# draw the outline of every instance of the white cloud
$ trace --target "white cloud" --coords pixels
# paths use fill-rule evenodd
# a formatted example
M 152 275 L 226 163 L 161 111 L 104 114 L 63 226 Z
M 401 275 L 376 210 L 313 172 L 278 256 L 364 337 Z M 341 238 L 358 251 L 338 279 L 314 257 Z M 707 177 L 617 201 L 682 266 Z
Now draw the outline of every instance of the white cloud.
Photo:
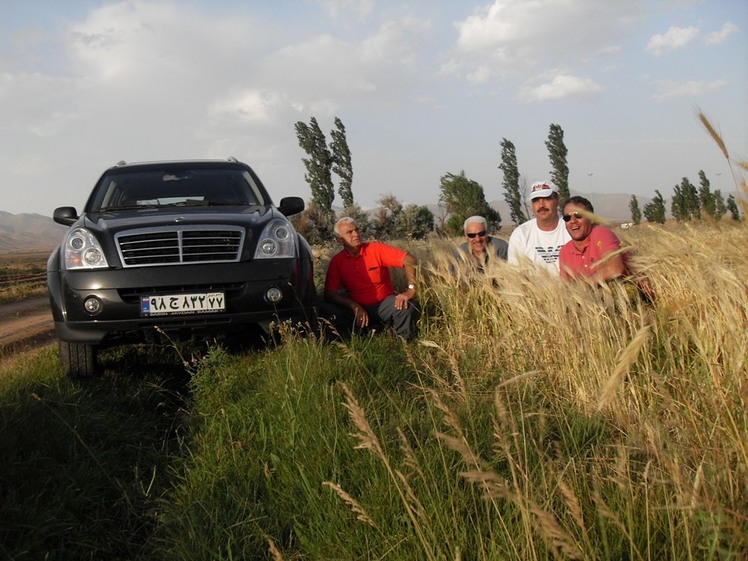
M 668 52 L 676 50 L 685 46 L 698 36 L 700 28 L 694 27 L 681 28 L 677 27 L 670 27 L 666 33 L 653 35 L 646 46 L 646 50 L 658 57 Z
M 596 96 L 604 90 L 603 86 L 588 78 L 584 78 L 563 74 L 558 74 L 549 82 L 538 84 L 528 84 L 521 89 L 518 96 L 521 101 L 526 102 L 530 102 L 565 99 L 578 99 L 591 98 Z
M 471 15 L 455 23 L 458 33 L 453 57 L 462 61 L 465 74 L 475 84 L 475 75 L 484 76 L 483 66 L 490 67 L 492 77 L 519 76 L 537 72 L 538 68 L 582 63 L 592 53 L 607 57 L 620 55 L 620 47 L 612 43 L 632 24 L 640 7 L 639 1 L 621 2 L 610 0 L 584 1 L 528 0 L 494 0 L 491 4 L 475 9 Z
M 712 82 L 698 81 L 691 81 L 679 83 L 670 81 L 660 82 L 658 92 L 652 95 L 653 99 L 659 101 L 680 97 L 694 97 L 718 90 L 724 87 L 728 83 L 724 80 L 717 80 Z
M 710 45 L 723 43 L 727 38 L 738 30 L 737 26 L 730 22 L 726 22 L 719 31 L 711 32 L 706 39 L 706 44 Z
M 497 0 L 491 6 L 478 8 L 473 15 L 456 24 L 459 34 L 457 46 L 460 51 L 468 53 L 494 49 L 496 45 L 518 41 L 528 32 L 522 28 L 522 22 L 531 19 L 537 5 L 536 3 L 521 3 Z
M 199 77 L 204 80 L 224 71 L 229 78 L 229 64 L 249 61 L 263 49 L 277 29 L 261 25 L 251 16 L 241 13 L 228 17 L 220 11 L 205 12 L 183 9 L 183 5 L 167 1 L 133 1 L 104 4 L 90 12 L 85 20 L 72 26 L 71 31 L 70 55 L 78 62 L 78 71 L 89 76 L 110 79 L 153 79 L 154 75 L 167 78 L 186 77 L 195 83 L 194 69 L 199 67 L 204 74 Z
M 216 100 L 209 109 L 210 113 L 216 116 L 228 115 L 232 118 L 238 118 L 247 122 L 267 123 L 271 121 L 274 111 L 283 101 L 281 97 L 274 93 L 255 90 L 251 90 L 242 92 Z
M 405 19 L 398 21 L 386 21 L 377 28 L 357 41 L 345 41 L 329 34 L 317 35 L 289 45 L 265 56 L 258 65 L 259 79 L 264 82 L 274 84 L 279 92 L 284 92 L 296 107 L 302 107 L 305 111 L 316 110 L 325 111 L 321 116 L 331 116 L 341 104 L 348 103 L 355 105 L 384 102 L 406 91 L 415 81 L 419 70 L 417 62 L 419 52 L 418 46 L 421 36 L 430 27 L 427 22 L 410 19 Z

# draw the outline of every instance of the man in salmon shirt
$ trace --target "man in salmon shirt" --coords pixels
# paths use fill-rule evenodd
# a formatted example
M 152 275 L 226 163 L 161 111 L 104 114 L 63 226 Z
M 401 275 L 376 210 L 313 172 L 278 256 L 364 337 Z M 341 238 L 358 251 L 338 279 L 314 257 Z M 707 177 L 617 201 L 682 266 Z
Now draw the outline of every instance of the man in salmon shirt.
M 628 252 L 620 252 L 621 246 L 620 240 L 613 231 L 594 222 L 593 207 L 589 200 L 580 196 L 575 196 L 568 199 L 563 205 L 563 219 L 571 240 L 561 248 L 559 259 L 561 277 L 568 280 L 578 277 L 590 277 L 596 281 L 601 282 L 630 275 Z
M 346 336 L 356 329 L 365 329 L 380 324 L 391 325 L 397 334 L 406 339 L 412 338 L 417 318 L 417 309 L 414 298 L 416 294 L 415 274 L 417 262 L 415 257 L 404 250 L 379 242 L 363 242 L 356 221 L 349 217 L 338 219 L 334 229 L 337 242 L 343 247 L 331 260 L 327 272 L 324 291 L 325 301 L 322 312 L 323 317 L 331 318 L 340 335 Z M 388 268 L 403 268 L 407 279 L 408 289 L 401 293 L 396 293 Z

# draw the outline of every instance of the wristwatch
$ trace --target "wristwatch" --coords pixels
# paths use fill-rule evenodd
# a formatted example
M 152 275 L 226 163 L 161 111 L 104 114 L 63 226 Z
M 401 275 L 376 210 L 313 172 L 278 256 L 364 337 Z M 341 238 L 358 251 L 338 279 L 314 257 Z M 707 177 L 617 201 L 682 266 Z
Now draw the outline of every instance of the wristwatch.
M 409 290 L 413 290 L 417 287 L 413 284 L 409 284 L 408 287 Z

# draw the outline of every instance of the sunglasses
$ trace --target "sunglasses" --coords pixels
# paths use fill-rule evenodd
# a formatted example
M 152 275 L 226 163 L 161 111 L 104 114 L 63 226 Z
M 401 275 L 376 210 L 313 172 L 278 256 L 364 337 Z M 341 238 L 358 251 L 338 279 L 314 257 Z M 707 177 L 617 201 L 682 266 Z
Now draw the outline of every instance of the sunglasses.
M 472 239 L 476 237 L 476 236 L 481 237 L 482 237 L 486 236 L 487 232 L 485 230 L 475 233 L 468 233 L 466 234 L 468 238 Z
M 574 212 L 570 214 L 564 214 L 562 218 L 565 222 L 569 222 L 573 216 L 578 220 L 584 217 L 583 216 L 582 214 L 578 212 Z

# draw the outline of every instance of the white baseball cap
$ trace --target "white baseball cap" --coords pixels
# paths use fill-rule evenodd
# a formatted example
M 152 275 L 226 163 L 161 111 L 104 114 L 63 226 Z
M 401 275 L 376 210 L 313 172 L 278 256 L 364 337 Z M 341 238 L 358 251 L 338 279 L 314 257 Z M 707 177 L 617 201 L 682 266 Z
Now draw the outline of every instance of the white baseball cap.
M 551 196 L 555 193 L 558 193 L 558 188 L 553 182 L 549 181 L 542 181 L 531 184 L 529 199 L 532 200 L 539 198 L 546 198 Z

